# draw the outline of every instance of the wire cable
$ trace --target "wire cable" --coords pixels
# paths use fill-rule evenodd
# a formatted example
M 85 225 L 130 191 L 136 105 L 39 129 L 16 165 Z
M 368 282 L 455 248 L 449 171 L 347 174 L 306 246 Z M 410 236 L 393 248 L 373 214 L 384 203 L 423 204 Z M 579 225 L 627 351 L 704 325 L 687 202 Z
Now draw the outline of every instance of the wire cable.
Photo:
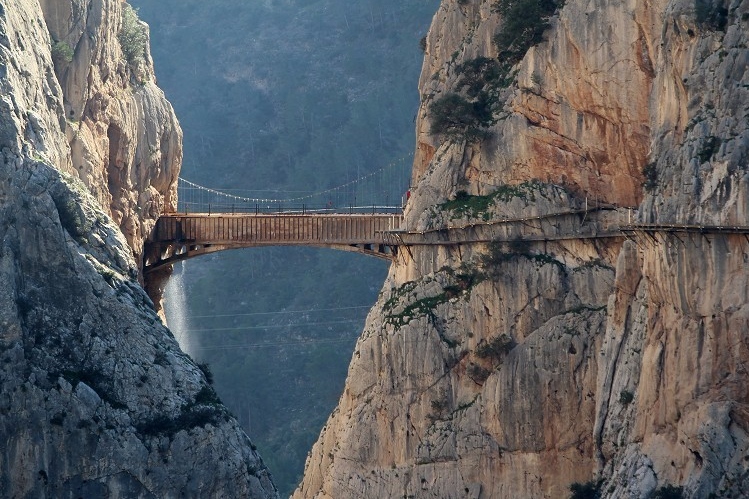
M 270 347 L 306 345 L 329 344 L 345 343 L 355 341 L 356 337 L 351 338 L 331 339 L 317 339 L 280 342 L 257 343 L 243 344 L 236 344 L 205 347 L 196 347 L 191 350 L 195 351 L 206 351 L 223 350 L 245 348 L 265 348 Z
M 376 176 L 401 163 L 406 159 L 412 156 L 413 152 L 406 155 L 375 171 L 341 185 L 310 194 L 291 198 L 282 199 L 278 199 L 246 197 L 207 187 L 197 184 L 179 176 L 179 180 L 190 188 L 216 195 L 225 197 L 234 201 L 249 203 L 283 203 L 303 201 L 319 196 L 332 193 L 357 184 L 365 180 Z
M 226 314 L 204 315 L 197 315 L 184 317 L 185 320 L 211 318 L 242 317 L 266 315 L 276 315 L 297 314 L 317 312 L 327 312 L 347 310 L 371 309 L 373 305 L 363 305 L 361 306 L 339 307 L 334 308 L 318 309 L 296 310 L 283 311 L 265 312 L 257 312 L 237 314 Z
M 191 329 L 180 332 L 184 334 L 214 332 L 238 331 L 268 329 L 280 329 L 294 327 L 319 326 L 341 324 L 363 323 L 366 318 L 362 318 L 360 319 L 353 319 L 333 321 L 302 323 L 275 325 L 253 326 L 242 326 L 238 327 L 216 328 Z

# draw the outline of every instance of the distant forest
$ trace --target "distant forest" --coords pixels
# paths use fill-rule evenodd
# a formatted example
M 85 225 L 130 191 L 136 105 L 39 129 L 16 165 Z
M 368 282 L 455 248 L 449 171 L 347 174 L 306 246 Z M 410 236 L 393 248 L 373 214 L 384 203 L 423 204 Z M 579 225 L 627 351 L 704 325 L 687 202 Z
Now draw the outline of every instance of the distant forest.
M 439 0 L 386 0 L 353 2 L 344 0 L 130 0 L 151 28 L 151 43 L 158 81 L 174 106 L 185 133 L 182 176 L 198 184 L 240 192 L 248 196 L 281 198 L 340 185 L 406 157 L 414 150 L 414 118 L 418 104 L 417 82 L 423 56 L 419 45 L 439 4 Z M 347 367 L 366 315 L 382 285 L 388 269 L 385 262 L 355 254 L 315 249 L 261 248 L 219 253 L 180 264 L 170 285 L 168 321 L 196 361 L 206 364 L 213 374 L 218 393 L 249 434 L 270 469 L 282 496 L 288 496 L 299 482 L 307 454 L 341 394 Z M 411 162 L 408 158 L 388 180 L 392 198 L 407 189 Z

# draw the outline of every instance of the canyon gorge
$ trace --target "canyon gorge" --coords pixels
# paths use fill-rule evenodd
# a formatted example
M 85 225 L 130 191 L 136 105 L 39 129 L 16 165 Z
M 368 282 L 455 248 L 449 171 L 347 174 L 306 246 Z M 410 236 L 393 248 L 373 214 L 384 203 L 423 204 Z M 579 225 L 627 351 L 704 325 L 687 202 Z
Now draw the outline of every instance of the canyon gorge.
M 605 498 L 708 497 L 742 498 L 749 489 L 749 80 L 749 0 L 567 0 L 442 0 L 424 39 L 413 167 L 402 238 L 467 236 L 463 244 L 401 245 L 354 349 L 341 398 L 310 451 L 295 498 L 560 498 L 585 485 Z M 156 79 L 148 43 L 148 26 L 121 0 L 10 0 L 0 4 L 0 241 L 0 436 L 0 490 L 9 497 L 278 497 L 271 475 L 252 442 L 209 384 L 210 370 L 184 354 L 163 321 L 160 302 L 167 273 L 143 280 L 142 247 L 160 214 L 177 210 L 176 184 L 182 160 L 182 130 Z

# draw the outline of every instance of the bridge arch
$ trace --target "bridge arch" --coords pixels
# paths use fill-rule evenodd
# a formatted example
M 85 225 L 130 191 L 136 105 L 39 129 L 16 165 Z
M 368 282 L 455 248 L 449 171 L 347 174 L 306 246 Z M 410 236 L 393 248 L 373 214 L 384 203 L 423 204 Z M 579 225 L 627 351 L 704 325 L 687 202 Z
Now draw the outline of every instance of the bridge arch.
M 386 235 L 400 228 L 404 219 L 402 213 L 255 213 L 235 214 L 231 213 L 203 214 L 167 214 L 160 217 L 144 248 L 144 271 L 148 272 L 178 261 L 222 250 L 267 246 L 311 246 L 358 252 L 367 255 L 392 260 L 397 253 L 397 245 L 388 244 Z

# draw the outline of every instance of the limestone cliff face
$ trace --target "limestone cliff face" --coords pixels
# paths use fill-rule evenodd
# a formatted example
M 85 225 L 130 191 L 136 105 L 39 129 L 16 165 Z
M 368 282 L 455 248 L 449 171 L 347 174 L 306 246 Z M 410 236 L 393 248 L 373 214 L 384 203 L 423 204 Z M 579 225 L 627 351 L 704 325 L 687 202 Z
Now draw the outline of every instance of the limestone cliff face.
M 132 64 L 124 57 L 118 38 L 122 25 L 124 3 L 120 0 L 40 0 L 41 6 L 52 42 L 66 45 L 72 49 L 71 61 L 55 57 L 55 70 L 62 92 L 66 136 L 70 145 L 70 158 L 73 170 L 121 229 L 139 262 L 144 241 L 161 212 L 176 210 L 176 182 L 182 157 L 182 133 L 171 106 L 156 83 L 147 43 L 145 54 Z
M 119 63 L 117 32 L 123 4 L 119 2 L 39 2 L 35 0 L 11 0 L 0 5 L 0 294 L 0 488 L 7 497 L 276 497 L 269 473 L 232 416 L 223 407 L 198 366 L 180 350 L 172 335 L 162 324 L 138 281 L 138 242 L 160 211 L 173 204 L 173 183 L 179 164 L 179 130 L 169 105 L 155 86 L 147 61 L 137 76 L 143 84 L 132 85 L 132 70 Z M 53 46 L 64 39 L 74 55 Z
M 682 487 L 684 497 L 741 497 L 749 487 L 749 401 L 746 365 L 749 358 L 749 244 L 745 235 L 638 233 L 628 238 L 556 239 L 580 230 L 575 222 L 592 227 L 587 236 L 625 222 L 749 226 L 749 63 L 749 2 L 666 1 L 584 2 L 570 0 L 553 16 L 541 42 L 529 49 L 510 73 L 512 83 L 496 86 L 495 121 L 467 140 L 437 132 L 434 102 L 451 93 L 465 94 L 466 63 L 499 55 L 492 38 L 506 26 L 494 0 L 443 0 L 427 37 L 412 193 L 406 213 L 408 229 L 426 230 L 524 217 L 513 229 L 513 238 L 545 232 L 549 240 L 464 245 L 457 247 L 414 247 L 400 255 L 370 316 L 351 363 L 344 394 L 309 456 L 304 478 L 294 497 L 568 497 L 570 483 L 598 482 L 603 497 L 648 497 L 664 486 Z M 567 213 L 587 206 L 622 208 L 604 222 L 595 211 L 581 222 Z M 532 217 L 557 214 L 545 223 Z

